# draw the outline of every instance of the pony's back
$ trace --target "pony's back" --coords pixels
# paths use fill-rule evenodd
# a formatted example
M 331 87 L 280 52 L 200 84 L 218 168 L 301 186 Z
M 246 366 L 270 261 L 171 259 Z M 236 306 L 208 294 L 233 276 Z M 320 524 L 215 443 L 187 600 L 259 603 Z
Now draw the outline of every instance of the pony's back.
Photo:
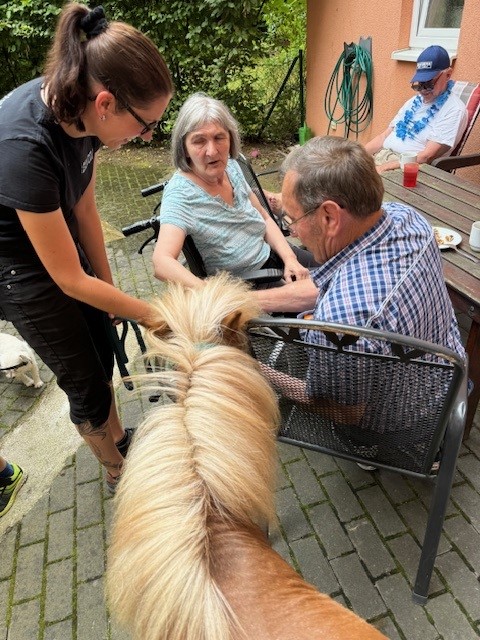
M 246 341 L 240 330 L 258 312 L 248 286 L 225 275 L 207 280 L 201 289 L 187 290 L 178 285 L 170 285 L 167 294 L 157 303 L 158 327 L 150 337 L 151 354 L 168 365 L 162 372 L 150 374 L 156 392 L 162 390 L 175 400 L 151 411 L 140 427 L 129 453 L 115 501 L 116 511 L 108 560 L 107 585 L 109 603 L 119 621 L 130 628 L 136 638 L 143 640 L 223 640 L 241 636 L 234 615 L 212 576 L 210 524 L 218 519 L 245 524 L 252 522 L 271 524 L 275 517 L 273 498 L 275 475 L 275 433 L 278 416 L 274 394 L 249 355 L 237 347 Z

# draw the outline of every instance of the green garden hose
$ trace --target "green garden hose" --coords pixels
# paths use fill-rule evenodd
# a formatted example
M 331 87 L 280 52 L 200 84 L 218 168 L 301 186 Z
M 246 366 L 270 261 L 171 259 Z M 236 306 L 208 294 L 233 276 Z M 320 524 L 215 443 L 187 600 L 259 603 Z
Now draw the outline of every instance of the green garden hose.
M 353 43 L 345 46 L 344 50 L 337 62 L 327 87 L 324 104 L 326 114 L 329 120 L 328 134 L 334 122 L 335 127 L 340 124 L 345 124 L 344 138 L 348 138 L 352 131 L 358 139 L 358 134 L 366 128 L 372 119 L 373 111 L 373 88 L 372 61 L 370 53 L 363 47 Z M 340 108 L 343 113 L 335 118 L 334 113 L 340 114 Z M 359 95 L 363 89 L 363 95 Z

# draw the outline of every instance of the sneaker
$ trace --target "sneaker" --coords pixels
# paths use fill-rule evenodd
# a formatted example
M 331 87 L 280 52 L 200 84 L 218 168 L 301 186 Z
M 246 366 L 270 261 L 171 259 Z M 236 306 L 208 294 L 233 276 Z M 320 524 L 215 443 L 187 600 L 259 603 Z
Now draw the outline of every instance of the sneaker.
M 17 493 L 25 481 L 27 476 L 17 464 L 11 463 L 15 472 L 9 477 L 5 478 L 0 478 L 0 517 L 7 513 L 13 504 Z
M 116 444 L 116 446 L 121 455 L 125 458 L 131 443 L 135 430 L 134 428 L 125 428 L 125 435 L 120 442 Z
M 366 471 L 375 471 L 379 468 L 378 467 L 356 462 L 357 466 Z

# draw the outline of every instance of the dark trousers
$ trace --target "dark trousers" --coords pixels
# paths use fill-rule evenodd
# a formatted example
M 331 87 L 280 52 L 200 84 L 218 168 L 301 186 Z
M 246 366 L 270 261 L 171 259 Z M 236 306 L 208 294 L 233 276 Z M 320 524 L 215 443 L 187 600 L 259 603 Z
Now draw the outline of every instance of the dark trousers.
M 320 266 L 314 259 L 312 253 L 295 245 L 289 243 L 298 260 L 301 265 L 309 269 L 313 269 Z M 262 265 L 261 269 L 278 269 L 283 271 L 284 267 L 284 263 L 277 253 L 271 250 L 268 260 Z M 283 279 L 275 282 L 265 283 L 256 286 L 257 289 L 263 289 L 283 286 L 285 282 Z
M 25 341 L 29 344 L 56 376 L 58 385 L 67 395 L 70 406 L 70 418 L 75 425 L 89 421 L 93 428 L 100 428 L 106 421 L 110 412 L 111 394 L 109 384 L 113 371 L 113 352 L 106 329 L 107 314 L 90 306 L 74 300 L 63 293 L 50 277 L 36 257 L 26 258 L 0 257 L 0 316 L 11 322 Z

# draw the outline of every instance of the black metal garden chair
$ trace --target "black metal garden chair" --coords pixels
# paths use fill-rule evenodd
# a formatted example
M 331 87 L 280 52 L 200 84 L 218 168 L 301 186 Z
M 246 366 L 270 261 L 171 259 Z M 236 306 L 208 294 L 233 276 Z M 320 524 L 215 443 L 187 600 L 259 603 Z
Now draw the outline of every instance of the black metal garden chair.
M 302 320 L 275 318 L 260 318 L 252 322 L 250 332 L 251 350 L 277 393 L 281 414 L 280 441 L 356 462 L 420 478 L 433 477 L 436 485 L 429 511 L 425 535 L 413 593 L 414 601 L 423 605 L 426 601 L 465 423 L 467 384 L 466 364 L 454 351 L 420 340 L 372 329 Z M 307 331 L 319 332 L 321 344 L 308 344 L 301 336 Z

